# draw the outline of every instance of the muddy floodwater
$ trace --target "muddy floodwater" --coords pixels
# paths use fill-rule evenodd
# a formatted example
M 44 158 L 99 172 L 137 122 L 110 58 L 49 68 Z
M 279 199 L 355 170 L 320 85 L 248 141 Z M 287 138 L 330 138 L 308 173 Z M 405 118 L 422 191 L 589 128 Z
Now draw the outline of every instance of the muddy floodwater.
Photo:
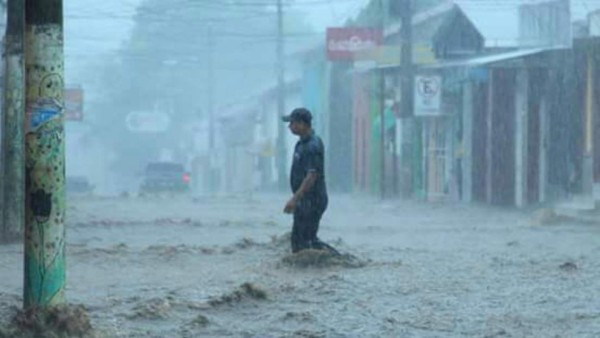
M 292 218 L 281 213 L 286 196 L 267 195 L 193 200 L 182 197 L 130 198 L 79 198 L 70 200 L 68 213 L 68 301 L 86 306 L 94 327 L 106 337 L 600 337 L 600 225 L 538 220 L 535 212 L 453 204 L 428 204 L 413 202 L 385 202 L 357 196 L 332 196 L 319 236 L 353 259 L 331 260 L 319 257 L 312 261 L 290 256 L 288 234 Z M 23 252 L 20 245 L 0 246 L 0 320 L 6 322 L 21 301 Z

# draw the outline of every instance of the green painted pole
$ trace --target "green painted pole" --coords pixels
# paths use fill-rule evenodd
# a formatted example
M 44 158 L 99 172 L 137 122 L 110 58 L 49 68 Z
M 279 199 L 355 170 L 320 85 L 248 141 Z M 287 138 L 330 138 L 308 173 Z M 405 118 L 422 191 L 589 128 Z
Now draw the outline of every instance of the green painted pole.
M 26 200 L 24 302 L 24 308 L 46 308 L 65 303 L 65 170 L 63 98 L 64 86 L 63 25 L 63 0 L 25 0 L 25 49 L 26 95 L 25 149 L 26 157 Z
M 0 236 L 0 241 L 14 241 L 22 238 L 25 219 L 24 212 L 25 189 L 24 156 L 24 136 L 23 132 L 24 116 L 24 76 L 23 45 L 24 11 L 24 0 L 9 0 L 7 6 L 7 24 L 5 44 L 5 71 L 4 94 L 3 134 L 2 153 L 3 158 L 4 196 L 2 225 L 2 232 Z

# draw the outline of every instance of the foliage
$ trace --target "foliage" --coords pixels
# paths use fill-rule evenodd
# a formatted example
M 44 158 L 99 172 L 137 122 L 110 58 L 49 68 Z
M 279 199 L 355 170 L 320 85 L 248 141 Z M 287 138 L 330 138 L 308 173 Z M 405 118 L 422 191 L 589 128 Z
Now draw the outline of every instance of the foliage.
M 191 131 L 193 122 L 206 117 L 209 89 L 213 90 L 215 107 L 239 101 L 253 94 L 275 81 L 277 19 L 272 6 L 263 5 L 259 2 L 190 0 L 145 0 L 138 9 L 131 35 L 115 59 L 109 60 L 102 66 L 99 94 L 101 98 L 88 106 L 88 112 L 94 122 L 95 134 L 110 143 L 111 148 L 116 149 L 116 168 L 128 173 L 137 170 L 146 162 L 157 157 L 161 148 L 176 149 L 176 156 L 183 157 L 192 144 Z M 163 134 L 133 134 L 128 131 L 124 122 L 128 112 L 135 111 L 158 111 L 169 114 L 171 118 L 170 130 Z M 286 12 L 284 17 L 286 40 L 286 54 L 291 54 L 322 37 L 314 34 L 302 15 L 298 13 Z M 215 76 L 209 81 L 209 67 Z

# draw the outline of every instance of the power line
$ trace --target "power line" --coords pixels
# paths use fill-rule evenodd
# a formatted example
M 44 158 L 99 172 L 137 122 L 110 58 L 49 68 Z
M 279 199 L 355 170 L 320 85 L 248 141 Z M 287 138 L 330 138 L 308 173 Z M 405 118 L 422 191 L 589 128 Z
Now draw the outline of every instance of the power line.
M 69 14 L 65 16 L 66 25 L 71 20 L 100 20 L 104 21 L 119 20 L 125 20 L 135 22 L 134 16 L 120 14 L 120 15 L 107 15 L 95 13 L 96 14 L 89 14 L 85 15 L 79 14 Z M 275 13 L 262 12 L 249 15 L 231 17 L 211 18 L 207 18 L 206 21 L 213 23 L 224 22 L 239 21 L 271 17 L 275 17 Z M 144 16 L 144 19 L 151 19 L 153 23 L 159 22 L 172 23 L 173 19 L 165 18 L 163 13 L 157 11 L 149 16 Z
M 228 7 L 262 7 L 275 6 L 277 5 L 276 1 L 239 1 L 234 3 L 230 3 L 222 2 L 211 0 L 189 0 L 187 1 L 196 4 L 200 3 L 207 4 L 209 3 L 217 6 Z M 327 5 L 331 3 L 351 3 L 356 2 L 362 0 L 308 0 L 306 1 L 291 1 L 286 3 L 282 3 L 281 6 L 290 7 L 312 6 L 317 5 Z
M 219 32 L 214 36 L 223 37 L 227 37 L 250 38 L 276 38 L 278 35 L 274 33 L 267 33 L 263 34 L 257 33 L 252 33 L 230 32 Z M 324 35 L 324 33 L 318 32 L 296 32 L 294 33 L 283 33 L 283 38 L 298 38 Z
M 273 15 L 276 14 L 274 10 L 276 3 L 275 1 L 241 2 L 232 3 L 216 2 L 212 0 L 187 0 L 190 5 L 208 9 L 217 10 L 221 12 L 254 14 L 267 13 L 271 10 Z M 309 1 L 297 2 L 282 4 L 284 6 L 288 8 L 300 8 L 310 6 L 328 5 L 330 1 L 337 3 L 356 3 L 363 2 L 363 0 L 311 0 Z M 140 16 L 146 15 L 149 13 L 154 12 L 160 15 L 164 15 L 166 9 L 158 9 L 146 7 L 138 8 L 137 15 Z

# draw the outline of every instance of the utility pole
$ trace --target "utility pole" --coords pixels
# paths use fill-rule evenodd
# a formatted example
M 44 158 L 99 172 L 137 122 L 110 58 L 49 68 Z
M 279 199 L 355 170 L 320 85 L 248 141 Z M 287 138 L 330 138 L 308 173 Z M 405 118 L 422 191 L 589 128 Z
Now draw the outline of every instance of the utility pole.
M 385 125 L 385 70 L 381 68 L 379 72 L 380 74 L 380 107 L 380 161 L 380 196 L 382 200 L 386 198 L 386 185 L 385 154 L 385 134 L 386 130 Z
M 385 69 L 381 68 L 379 72 L 380 78 L 380 115 L 380 178 L 380 196 L 382 200 L 386 198 L 386 190 L 385 145 L 385 134 L 386 130 L 385 125 L 385 108 L 386 103 L 385 92 Z M 380 11 L 379 22 L 379 27 L 383 35 L 385 34 L 385 9 L 383 0 L 379 0 L 379 7 Z
M 45 308 L 65 304 L 65 182 L 64 103 L 63 0 L 25 0 L 25 24 L 26 116 L 25 128 L 26 190 L 26 202 L 24 278 L 24 308 Z
M 215 129 L 214 106 L 214 50 L 213 52 L 214 44 L 214 39 L 213 35 L 212 24 L 209 24 L 207 29 L 208 45 L 208 53 L 207 57 L 208 61 L 207 63 L 208 67 L 207 71 L 208 81 L 208 87 L 207 89 L 208 97 L 207 101 L 208 105 L 209 127 L 209 146 L 211 153 L 214 151 L 215 143 Z
M 277 0 L 277 105 L 278 119 L 285 114 L 285 87 L 284 79 L 285 73 L 283 55 L 284 55 L 283 28 L 283 7 L 282 0 Z M 278 187 L 280 191 L 284 191 L 286 188 L 287 175 L 286 170 L 286 164 L 285 131 L 284 124 L 278 121 L 278 128 L 276 157 L 276 161 L 278 173 Z
M 401 14 L 401 86 L 402 94 L 401 98 L 402 106 L 402 113 L 404 116 L 411 117 L 413 116 L 413 98 L 414 78 L 412 40 L 412 0 L 401 0 L 403 3 Z
M 588 50 L 586 63 L 587 63 L 586 75 L 585 114 L 584 147 L 582 169 L 582 193 L 587 197 L 593 197 L 594 173 L 594 91 L 595 86 L 594 75 L 594 60 L 592 51 Z
M 214 64 L 214 49 L 215 47 L 212 23 L 209 23 L 207 29 L 208 48 L 207 59 L 207 87 L 207 108 L 209 123 L 209 157 L 208 179 L 207 181 L 210 188 L 210 193 L 215 193 L 217 188 L 215 170 L 214 166 L 215 160 L 215 123 L 214 100 L 215 87 Z
M 401 114 L 405 121 L 410 121 L 413 117 L 413 102 L 414 80 L 412 40 L 412 0 L 396 0 L 402 2 L 400 13 L 401 17 Z M 408 196 L 411 192 L 407 189 L 411 186 L 410 182 L 413 176 L 412 160 L 414 160 L 415 153 L 414 149 L 410 149 L 412 142 L 407 137 L 418 137 L 413 133 L 409 133 L 402 131 L 402 140 L 400 140 L 403 173 L 408 173 L 404 178 L 403 189 Z M 405 128 L 407 123 L 402 123 L 402 128 Z
M 24 11 L 24 0 L 9 0 L 7 6 L 7 25 L 5 41 L 5 62 L 4 107 L 2 134 L 3 181 L 2 230 L 0 234 L 0 241 L 12 241 L 22 237 L 25 220 L 25 163 L 23 126 L 24 122 L 24 95 L 25 91 L 23 51 Z

